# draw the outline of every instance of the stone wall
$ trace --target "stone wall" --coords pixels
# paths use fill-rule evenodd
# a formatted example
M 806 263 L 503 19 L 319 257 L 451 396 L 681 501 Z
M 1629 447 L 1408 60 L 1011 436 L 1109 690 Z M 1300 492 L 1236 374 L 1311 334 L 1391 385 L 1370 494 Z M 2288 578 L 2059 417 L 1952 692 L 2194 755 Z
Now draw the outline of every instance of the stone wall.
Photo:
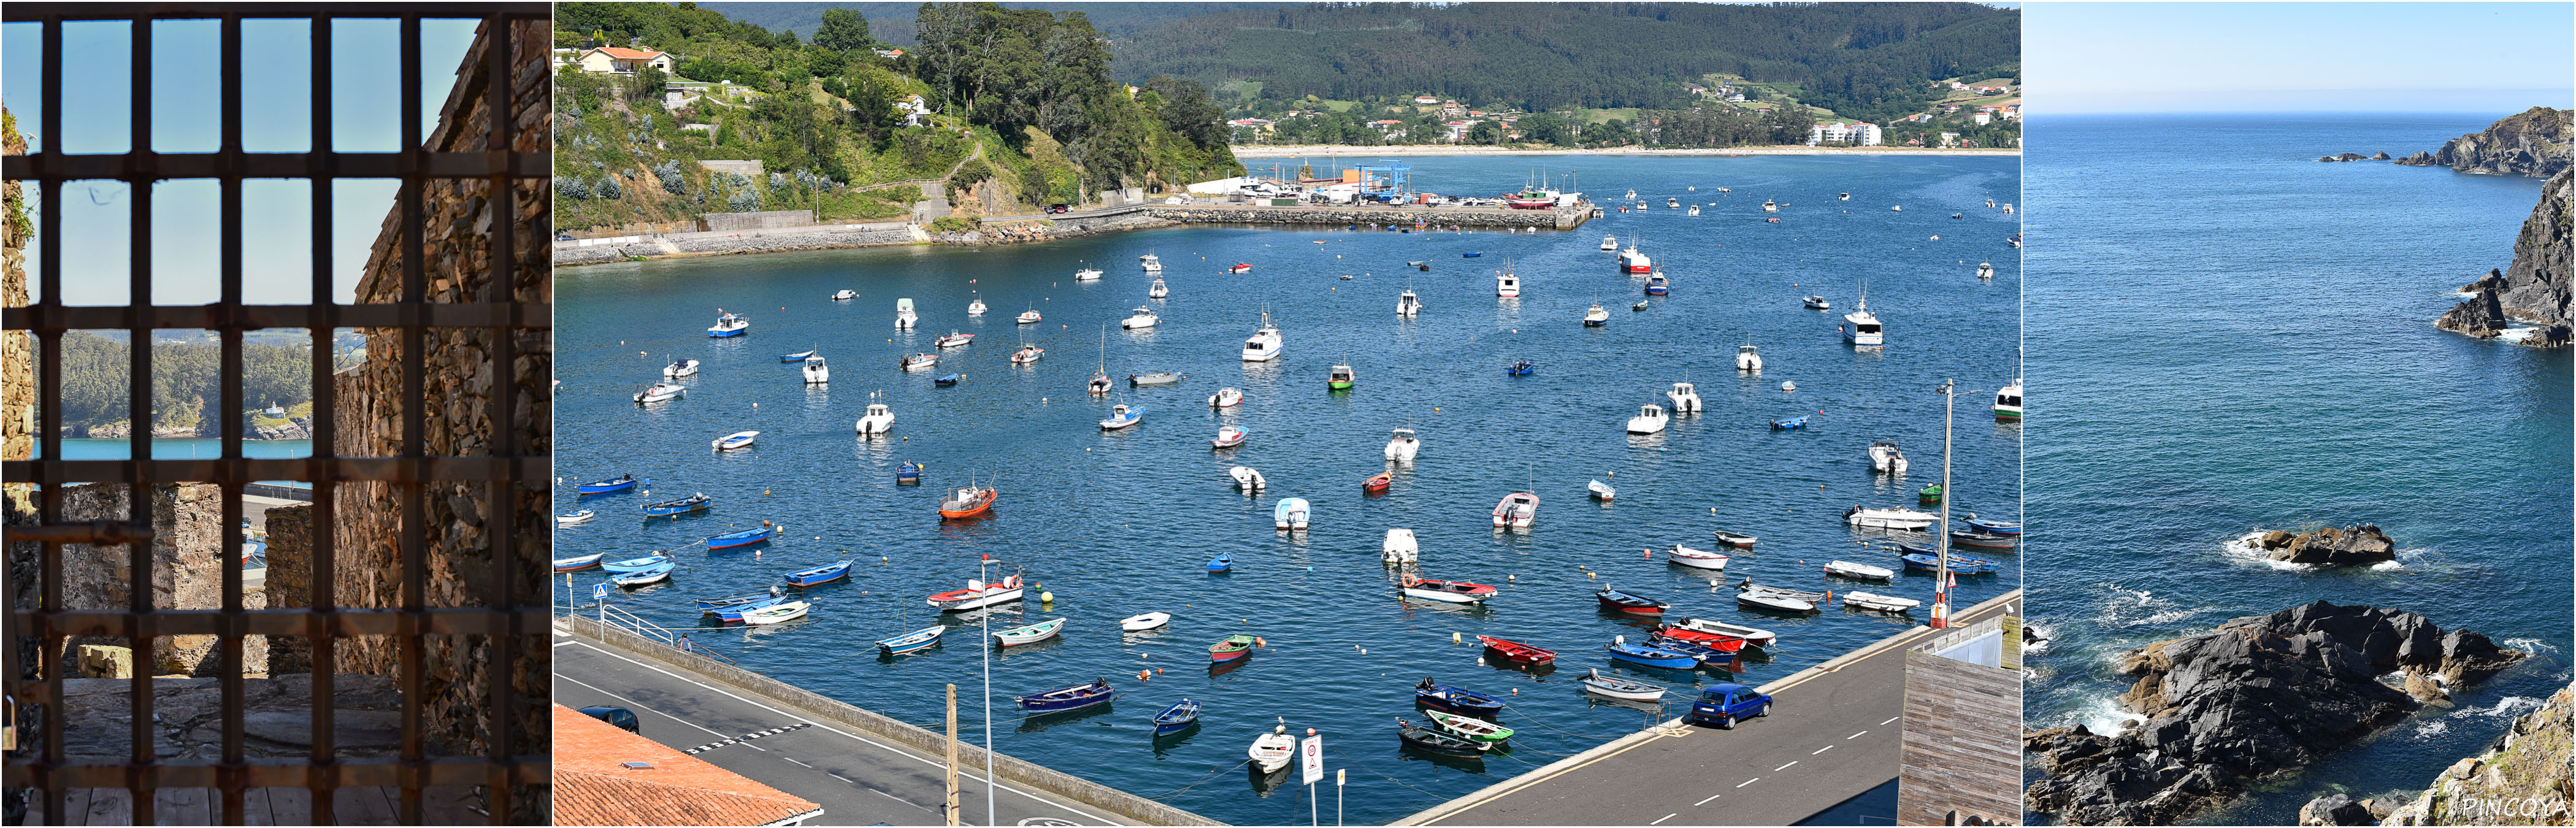
M 551 454 L 550 335 L 541 329 L 509 333 L 517 358 L 508 366 L 492 365 L 496 343 L 491 329 L 444 328 L 425 334 L 423 390 L 404 390 L 400 356 L 411 345 L 398 329 L 367 329 L 367 360 L 336 376 L 338 455 L 395 457 L 403 452 L 402 417 L 406 406 L 424 406 L 424 450 L 430 456 L 489 456 L 502 428 L 515 434 L 517 456 Z M 546 596 L 551 528 L 542 472 L 496 502 L 490 482 L 435 481 L 419 484 L 425 522 L 417 529 L 426 568 L 425 601 L 431 607 L 492 607 L 499 578 L 511 579 L 516 609 Z M 424 275 L 428 302 L 482 302 L 495 254 L 514 257 L 512 295 L 518 302 L 551 302 L 550 187 L 544 178 L 517 182 L 514 215 L 495 216 L 487 180 L 436 180 L 425 190 Z M 435 750 L 455 754 L 484 754 L 492 737 L 489 682 L 510 681 L 519 706 L 512 713 L 512 753 L 546 751 L 551 657 L 542 629 L 515 637 L 513 660 L 503 661 L 486 636 L 426 635 L 423 707 L 427 735 Z M 401 607 L 405 570 L 398 541 L 405 505 L 395 484 L 363 482 L 340 485 L 336 516 L 336 599 L 345 608 Z M 516 22 L 511 93 L 516 151 L 549 151 L 552 141 L 547 21 Z M 479 30 L 428 146 L 441 151 L 476 152 L 486 150 L 486 52 L 499 33 Z M 403 281 L 402 211 L 389 210 L 356 291 L 358 303 L 399 301 Z M 391 637 L 359 637 L 335 642 L 335 667 L 342 672 L 394 676 L 400 672 L 400 641 Z M 513 560 L 492 559 L 492 518 L 504 510 L 511 514 Z M 494 219 L 515 223 L 515 250 L 493 251 L 486 231 Z M 488 410 L 497 383 L 513 383 L 517 404 L 496 423 Z
M 268 536 L 267 556 L 269 564 L 264 586 L 265 597 L 274 606 L 308 607 L 312 599 L 312 505 L 305 504 L 270 509 L 266 512 L 264 526 Z M 271 676 L 313 672 L 312 641 L 301 637 L 275 636 L 268 641 L 266 672 Z
M 223 517 L 221 488 L 211 483 L 151 485 L 149 511 L 154 537 L 148 549 L 152 606 L 167 609 L 221 609 L 223 566 L 238 565 L 238 549 L 231 555 L 221 554 Z M 125 545 L 65 544 L 61 554 L 62 599 L 64 608 L 118 610 L 130 607 L 132 563 Z M 215 650 L 219 638 L 209 635 L 155 636 L 148 663 L 136 665 L 157 675 L 220 676 L 221 660 Z M 92 483 L 67 486 L 62 489 L 62 521 L 128 520 L 131 486 L 123 483 Z M 77 655 L 82 645 L 126 645 L 129 639 L 105 636 L 71 636 L 55 662 L 66 675 L 79 675 Z M 265 676 L 268 659 L 266 636 L 244 636 L 244 674 Z M 247 589 L 242 599 L 245 609 L 266 608 L 264 593 Z M 33 545 L 26 545 L 27 558 L 33 558 Z
M 37 426 L 33 339 L 27 331 L 0 332 L 0 392 L 0 459 L 21 460 L 31 458 Z M 19 221 L 21 216 L 30 214 L 20 182 L 12 180 L 0 185 L 0 201 L 5 201 L 5 227 L 0 227 L 0 307 L 26 307 L 31 302 L 25 269 L 25 251 L 31 239 L 32 228 Z M 29 501 L 30 487 L 26 482 L 8 482 L 1 488 L 11 514 L 34 508 Z M 26 154 L 25 138 L 15 131 L 14 118 L 1 116 L 10 125 L 0 137 L 0 154 L 19 156 Z

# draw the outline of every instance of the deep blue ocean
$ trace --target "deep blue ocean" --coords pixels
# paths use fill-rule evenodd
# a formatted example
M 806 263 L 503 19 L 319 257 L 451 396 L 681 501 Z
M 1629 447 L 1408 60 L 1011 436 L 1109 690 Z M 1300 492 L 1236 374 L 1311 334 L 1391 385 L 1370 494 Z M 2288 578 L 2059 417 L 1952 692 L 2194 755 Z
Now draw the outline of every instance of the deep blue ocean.
M 2537 656 L 2501 676 L 2458 693 L 2455 707 L 2429 709 L 2203 822 L 2214 824 L 2295 824 L 2299 805 L 2330 792 L 2366 796 L 2421 789 L 2446 765 L 2473 754 L 2570 677 L 2571 354 L 2465 338 L 2432 328 L 2459 286 L 2511 261 L 2513 240 L 2538 198 L 2540 181 L 2371 162 L 2323 164 L 2314 158 L 2348 151 L 2403 156 L 2485 127 L 2494 116 L 2304 115 L 2201 117 L 2035 117 L 2029 127 L 2029 252 L 2028 325 L 2030 391 L 2027 498 L 2035 539 L 2026 551 L 2033 616 L 2056 640 L 2030 659 L 2029 724 L 2116 726 L 2113 698 L 2129 685 L 2109 667 L 2122 650 L 2319 599 L 2419 611 L 2447 629 L 2464 626 Z M 2375 522 L 2404 550 L 2401 569 L 2287 572 L 2227 548 L 2248 532 Z
M 690 598 L 759 591 L 787 570 L 852 557 L 855 578 L 807 591 L 821 602 L 810 618 L 753 631 L 707 627 L 692 638 L 771 676 L 919 724 L 939 721 L 943 683 L 980 693 L 976 631 L 960 628 L 929 654 L 880 661 L 872 642 L 941 621 L 922 599 L 973 578 L 980 555 L 1007 561 L 1054 592 L 994 620 L 1071 618 L 1063 638 L 994 656 L 995 748 L 1237 825 L 1305 819 L 1303 796 L 1242 769 L 1247 744 L 1277 719 L 1325 733 L 1328 767 L 1349 769 L 1346 821 L 1381 824 L 1677 714 L 1589 700 L 1573 679 L 1593 666 L 1677 687 L 1674 702 L 1720 676 L 1611 667 L 1601 648 L 1645 628 L 1598 612 L 1593 590 L 1609 583 L 1673 601 L 1676 613 L 1742 620 L 1781 634 L 1772 662 L 1747 665 L 1746 683 L 1775 679 L 1921 622 L 1841 609 L 1806 618 L 1747 617 L 1696 573 L 1639 554 L 1679 543 L 1709 549 L 1719 527 L 1763 538 L 1728 574 L 1803 588 L 1846 590 L 1818 570 L 1833 557 L 1898 566 L 1838 517 L 1851 504 L 1909 505 L 1940 469 L 1943 378 L 1958 379 L 1956 503 L 1989 518 L 2019 515 L 2019 427 L 1992 421 L 1991 393 L 2014 375 L 2020 306 L 2015 217 L 1983 205 L 2019 200 L 2019 158 L 1555 158 L 1409 158 L 1420 190 L 1487 195 L 1517 188 L 1542 165 L 1604 199 L 1633 188 L 1657 207 L 1540 234 L 1193 227 L 994 248 L 927 247 L 688 259 L 565 269 L 557 274 L 558 472 L 566 483 L 629 472 L 656 479 L 650 500 L 704 491 L 717 499 L 705 516 L 642 522 L 636 493 L 588 499 L 603 518 L 557 532 L 558 554 L 676 552 L 675 582 L 614 596 L 618 607 L 678 628 L 700 624 Z M 1399 750 L 1393 720 L 1414 714 L 1410 686 L 1426 675 L 1505 698 L 1514 750 L 1471 765 L 1430 761 Z M 1424 576 L 1496 583 L 1503 596 L 1477 610 L 1399 603 L 1377 551 L 1387 528 L 1419 533 Z M 1047 718 L 1022 717 L 1008 698 L 1098 678 L 1122 691 L 1111 709 Z M 1643 286 L 1597 249 L 1605 234 L 1634 235 L 1675 281 L 1672 295 L 1632 312 Z M 1629 438 L 1623 423 L 1686 378 L 1711 409 L 1657 436 Z M 1478 633 L 1559 650 L 1552 675 L 1479 666 Z M 1891 334 L 1883 352 L 1855 351 L 1836 332 L 1863 279 Z M 1361 495 L 1392 428 L 1418 429 L 1424 448 L 1383 497 Z M 972 477 L 1003 492 L 990 518 L 943 524 L 934 512 L 940 492 Z M 674 356 L 704 361 L 685 399 L 646 408 L 629 401 Z M 1088 396 L 1105 325 L 1109 373 L 1183 372 L 1181 384 Z M 693 542 L 762 520 L 783 523 L 788 537 L 763 549 L 710 553 Z M 1519 489 L 1543 499 L 1533 531 L 1503 535 L 1487 525 L 1496 500 Z M 1149 717 L 1185 695 L 1206 706 L 1200 731 L 1156 745 Z M 901 373 L 894 363 L 952 329 L 979 334 L 929 372 Z M 1287 340 L 1277 362 L 1247 365 L 1237 355 L 1267 307 Z M 1204 648 L 1235 632 L 1269 643 L 1241 667 L 1211 676 Z M 1875 439 L 1899 440 L 1915 463 L 1902 481 L 1872 473 L 1863 451 Z M 1274 503 L 1292 495 L 1314 502 L 1314 528 L 1292 537 L 1271 528 Z M 833 382 L 809 389 L 778 355 L 815 347 L 831 362 Z M 858 439 L 852 423 L 878 392 L 899 417 L 891 437 Z M 1964 579 L 1962 607 L 2015 588 L 2018 560 L 2002 554 L 2004 574 Z M 749 336 L 715 342 L 703 334 L 721 307 L 752 318 Z M 1142 425 L 1106 435 L 1096 425 L 1119 400 L 1149 408 Z M 1175 614 L 1167 630 L 1122 638 L 1117 620 L 1153 609 Z M 1159 254 L 1172 296 L 1148 303 L 1139 254 Z M 1759 378 L 1738 376 L 1731 357 L 1749 333 L 1768 363 Z M 1519 300 L 1497 299 L 1491 274 L 1509 259 L 1527 286 Z M 1225 476 L 1238 463 L 1264 472 L 1269 491 L 1247 498 Z M 755 449 L 716 455 L 708 441 L 746 428 L 763 431 Z M 1905 575 L 1878 591 L 1929 600 L 1932 578 Z M 1212 452 L 1208 440 L 1227 423 L 1251 429 L 1245 446 Z M 1328 393 L 1325 372 L 1344 361 L 1357 370 L 1356 390 Z M 1203 401 L 1225 385 L 1248 395 L 1241 408 L 1214 414 Z M 1161 327 L 1124 333 L 1117 322 L 1150 303 Z M 1392 312 L 1409 284 L 1428 307 L 1409 323 Z M 1033 367 L 1006 364 L 1023 337 L 1048 351 Z M 926 462 L 924 486 L 896 488 L 897 464 Z M 919 305 L 918 330 L 892 327 L 899 297 Z M 1615 506 L 1585 499 L 1592 478 L 1617 486 Z M 1807 431 L 1773 433 L 1768 420 L 1808 414 Z M 587 604 L 596 572 L 574 575 L 570 600 Z M 1613 314 L 1606 328 L 1578 324 L 1596 300 Z M 1837 303 L 1831 315 L 1800 307 L 1811 291 Z M 1232 553 L 1232 574 L 1206 575 L 1205 560 Z M 1702 204 L 1702 216 L 1662 207 L 1667 196 Z M 1072 279 L 1084 261 L 1108 271 L 1098 283 Z M 1765 198 L 1788 203 L 1771 225 L 1758 207 Z M 1504 375 L 1518 357 L 1539 364 L 1533 376 Z M 1034 306 L 1046 322 L 1016 327 L 1013 316 Z M 557 486 L 559 512 L 577 508 L 570 485 Z M 933 388 L 933 374 L 963 372 L 959 386 Z M 971 320 L 964 309 L 979 294 L 991 312 Z

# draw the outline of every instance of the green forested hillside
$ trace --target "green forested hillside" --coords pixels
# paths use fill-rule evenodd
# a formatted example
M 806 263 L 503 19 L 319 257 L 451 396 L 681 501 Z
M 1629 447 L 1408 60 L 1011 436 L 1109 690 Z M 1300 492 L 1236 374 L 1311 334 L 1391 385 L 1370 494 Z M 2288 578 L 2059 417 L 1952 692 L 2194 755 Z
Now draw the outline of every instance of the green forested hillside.
M 1258 81 L 1265 98 L 1346 100 L 1427 94 L 1488 106 L 1511 105 L 1535 111 L 1568 107 L 1681 108 L 1688 101 L 1687 84 L 1711 73 L 1800 88 L 1799 100 L 1849 117 L 1885 121 L 1913 112 L 1939 96 L 1929 88 L 1933 80 L 1977 73 L 2019 74 L 2019 11 L 1969 3 L 1720 4 L 1716 3 L 1320 3 L 1288 8 L 1191 16 L 1141 31 L 1119 45 L 1121 76 L 1171 75 L 1203 82 Z
M 61 423 L 81 430 L 129 421 L 132 386 L 129 345 L 82 331 L 70 331 L 62 339 Z M 219 381 L 220 345 L 161 343 L 152 345 L 152 425 L 153 429 L 197 428 L 219 413 L 210 409 L 221 401 Z M 312 362 L 307 348 L 244 344 L 243 353 L 242 404 L 247 408 L 263 408 L 271 404 L 294 407 L 311 401 Z
M 1079 201 L 1102 190 L 1219 178 L 1239 170 L 1217 124 L 1222 114 L 1195 83 L 1150 80 L 1134 93 L 1110 78 L 1111 56 L 1084 14 L 1007 9 L 987 2 L 923 7 L 920 43 L 899 59 L 881 56 L 868 19 L 847 10 L 825 10 L 812 42 L 686 3 L 568 3 L 557 6 L 557 46 L 638 43 L 677 58 L 676 77 L 591 75 L 569 67 L 558 72 L 558 224 L 575 229 L 689 219 L 710 212 L 811 208 L 829 219 L 901 216 L 920 191 L 911 185 L 872 189 L 869 185 L 947 177 L 952 190 L 992 180 L 1005 200 L 1023 206 Z M 683 81 L 720 83 L 678 110 L 666 109 L 663 96 Z M 701 160 L 760 160 L 761 177 L 709 171 Z M 907 127 L 898 105 L 917 95 L 931 111 L 924 124 Z
M 773 30 L 792 30 L 810 39 L 819 28 L 824 10 L 846 8 L 864 15 L 878 40 L 907 49 L 917 44 L 915 18 L 921 2 L 795 2 L 713 2 L 700 4 L 734 20 L 752 23 Z M 1098 32 L 1116 43 L 1145 28 L 1187 16 L 1255 9 L 1283 8 L 1298 5 L 1290 2 L 1024 2 L 1017 0 L 997 4 L 1008 9 L 1038 9 L 1054 12 L 1083 11 Z

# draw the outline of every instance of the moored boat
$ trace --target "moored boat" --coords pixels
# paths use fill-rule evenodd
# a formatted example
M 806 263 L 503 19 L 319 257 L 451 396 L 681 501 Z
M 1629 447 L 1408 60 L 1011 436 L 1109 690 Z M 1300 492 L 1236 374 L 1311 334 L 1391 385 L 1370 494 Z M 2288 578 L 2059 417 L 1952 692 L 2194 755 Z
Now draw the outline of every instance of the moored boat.
M 783 528 L 764 520 L 760 527 L 721 534 L 707 538 L 703 542 L 710 550 L 752 545 L 770 541 L 783 533 Z
M 1229 572 L 1231 568 L 1231 558 L 1230 553 L 1221 553 L 1206 563 L 1205 568 L 1207 572 L 1212 574 Z
M 902 370 L 909 371 L 929 369 L 938 363 L 938 355 L 931 353 L 917 353 L 899 359 L 899 366 Z
M 850 289 L 843 289 L 833 294 L 829 298 L 836 301 L 849 300 L 858 298 L 857 292 Z
M 787 573 L 781 579 L 790 586 L 804 587 L 813 586 L 846 578 L 853 562 L 845 560 Z
M 707 329 L 708 336 L 718 338 L 727 338 L 741 336 L 746 332 L 750 324 L 747 318 L 731 313 L 722 313 L 714 325 Z
M 1392 435 L 1385 448 L 1384 455 L 1386 460 L 1400 462 L 1410 462 L 1417 456 L 1420 444 L 1415 432 L 1409 428 L 1398 428 L 1392 430 Z
M 1257 470 L 1243 466 L 1234 466 L 1229 471 L 1229 475 L 1233 480 L 1237 488 L 1247 491 L 1258 491 L 1266 487 L 1266 480 Z
M 1492 585 L 1452 581 L 1424 579 L 1408 575 L 1401 581 L 1400 590 L 1403 597 L 1455 604 L 1478 604 L 1498 595 L 1498 590 Z
M 800 362 L 815 355 L 819 349 L 781 355 L 779 358 L 779 363 L 793 363 Z
M 674 571 L 676 564 L 672 561 L 665 559 L 659 563 L 646 567 L 629 571 L 616 572 L 610 579 L 617 586 L 629 588 L 647 585 L 665 580 Z
M 1033 345 L 1024 345 L 1014 352 L 1010 359 L 1011 364 L 1024 365 L 1036 362 L 1043 357 L 1045 352 L 1043 348 Z
M 855 421 L 854 427 L 858 434 L 876 434 L 889 433 L 896 417 L 891 413 L 890 406 L 884 403 L 871 403 L 866 408 L 862 417 Z
M 1140 632 L 1153 630 L 1167 625 L 1171 618 L 1170 614 L 1162 612 L 1149 612 L 1122 619 L 1121 624 L 1122 632 Z
M 1248 436 L 1248 430 L 1242 427 L 1229 425 L 1220 428 L 1217 434 L 1211 441 L 1213 448 L 1231 448 L 1241 445 Z
M 1596 592 L 1596 599 L 1605 608 L 1628 614 L 1661 616 L 1669 608 L 1669 604 L 1649 597 L 1617 589 L 1605 587 Z
M 1582 318 L 1582 324 L 1586 327 L 1600 327 L 1606 325 L 1609 318 L 1608 312 L 1597 302 L 1591 305 Z
M 1102 430 L 1114 430 L 1123 429 L 1134 425 L 1140 421 L 1145 412 L 1144 406 L 1131 406 L 1121 403 L 1113 406 L 1110 416 L 1099 423 Z
M 649 486 L 653 482 L 649 479 L 638 479 L 630 473 L 616 477 L 577 485 L 578 493 L 584 495 L 600 494 L 633 489 L 640 485 Z
M 1021 709 L 1034 713 L 1053 713 L 1084 708 L 1112 701 L 1117 692 L 1103 681 L 1096 680 L 1083 684 L 1027 696 L 1014 697 L 1014 701 Z
M 1454 735 L 1478 742 L 1497 743 L 1508 740 L 1515 731 L 1494 722 L 1440 710 L 1428 710 L 1424 715 L 1439 727 Z
M 1174 384 L 1185 377 L 1181 373 L 1167 371 L 1138 374 L 1132 374 L 1127 378 L 1132 386 L 1142 386 Z
M 912 461 L 906 461 L 898 467 L 896 474 L 896 484 L 900 486 L 907 485 L 918 485 L 926 468 L 923 464 Z
M 558 515 L 555 520 L 559 526 L 580 524 L 592 520 L 596 515 L 595 511 L 590 509 L 581 509 L 568 513 Z
M 1939 515 L 1897 507 L 1882 507 L 1866 508 L 1855 505 L 1846 510 L 1844 517 L 1847 523 L 1855 527 L 1915 530 L 1926 528 L 1939 520 Z
M 1333 365 L 1328 373 L 1328 389 L 1336 391 L 1350 390 L 1355 384 L 1355 371 L 1348 365 Z
M 694 493 L 688 497 L 646 504 L 638 508 L 648 517 L 667 516 L 703 510 L 711 507 L 712 498 L 702 493 Z
M 997 646 L 1005 647 L 1024 645 L 1056 637 L 1068 620 L 1064 618 L 1056 618 L 1045 621 L 992 632 L 992 636 Z
M 1668 559 L 1672 563 L 1695 568 L 1722 571 L 1731 560 L 1731 556 L 1676 544 L 1668 549 Z
M 1461 757 L 1479 757 L 1492 747 L 1491 743 L 1481 742 L 1451 734 L 1440 730 L 1399 720 L 1399 737 L 1403 746 L 1439 755 Z
M 1602 481 L 1595 479 L 1588 482 L 1587 490 L 1594 499 L 1606 502 L 1615 500 L 1616 494 L 1615 489 Z
M 1808 295 L 1802 298 L 1802 302 L 1807 309 L 1827 310 L 1831 308 L 1831 302 L 1820 295 Z
M 1979 518 L 1974 512 L 1966 514 L 1965 522 L 1972 529 L 1993 534 L 2018 536 L 2023 533 L 2022 523 Z
M 829 381 L 830 373 L 824 357 L 817 355 L 811 355 L 804 358 L 801 372 L 805 382 L 809 384 L 825 383 Z
M 1473 716 L 1492 716 L 1501 712 L 1505 705 L 1503 701 L 1489 695 L 1448 685 L 1417 686 L 1415 702 L 1420 707 Z
M 633 395 L 634 401 L 640 404 L 646 404 L 665 401 L 683 396 L 686 390 L 684 386 L 668 382 L 657 382 L 646 389 Z
M 1757 543 L 1758 538 L 1753 535 L 1725 530 L 1714 530 L 1713 534 L 1719 544 L 1742 548 L 1751 547 Z
M 948 628 L 943 625 L 936 625 L 877 642 L 880 651 L 888 655 L 902 655 L 926 650 L 937 645 L 941 637 Z
M 1491 513 L 1492 525 L 1499 528 L 1531 528 L 1540 499 L 1532 493 L 1516 492 L 1503 497 Z
M 1808 416 L 1803 415 L 1794 417 L 1770 420 L 1770 428 L 1775 431 L 1792 430 L 1803 430 L 1809 422 Z
M 1504 660 L 1517 664 L 1536 666 L 1553 662 L 1557 655 L 1554 651 L 1491 636 L 1477 635 L 1476 639 L 1489 650 L 1501 656 Z
M 1388 529 L 1381 547 L 1382 562 L 1390 565 L 1417 562 L 1419 557 L 1418 542 L 1413 530 L 1404 528 Z
M 1768 630 L 1709 619 L 1695 618 L 1685 618 L 1667 624 L 1671 627 L 1704 633 L 1734 637 L 1743 640 L 1747 646 L 1766 647 L 1776 643 L 1776 635 Z
M 710 441 L 713 448 L 719 451 L 732 450 L 752 447 L 761 431 L 741 431 Z
M 952 330 L 951 334 L 940 336 L 934 340 L 934 347 L 942 349 L 960 347 L 971 344 L 976 335 L 969 333 L 963 333 Z
M 1596 667 L 1578 680 L 1584 686 L 1586 691 L 1609 698 L 1633 701 L 1654 701 L 1659 699 L 1668 691 L 1664 687 L 1621 677 L 1601 675 Z
M 1893 578 L 1896 573 L 1888 569 L 1860 563 L 1840 560 L 1833 560 L 1823 565 L 1822 569 L 1825 573 L 1841 577 L 1863 580 L 1887 580 Z
M 2020 536 L 1968 530 L 1953 530 L 1950 535 L 1953 544 L 1978 547 L 2003 549 L 2016 547 Z
M 1881 612 L 1895 613 L 1908 611 L 1921 606 L 1921 601 L 1866 592 L 1851 592 L 1843 595 L 1842 599 L 1845 606 Z
M 1382 471 L 1365 479 L 1362 485 L 1363 491 L 1369 493 L 1382 493 L 1390 489 L 1392 478 L 1392 472 Z
M 1155 327 L 1159 322 L 1159 316 L 1153 312 L 1150 307 L 1140 306 L 1133 311 L 1131 316 L 1122 321 L 1122 329 L 1143 329 Z
M 767 625 L 781 623 L 806 616 L 811 608 L 811 602 L 796 601 L 778 604 L 743 613 L 740 622 L 751 625 Z
M 553 559 L 554 572 L 561 573 L 577 571 L 597 566 L 605 553 L 592 553 L 587 555 Z
M 1027 585 L 1021 575 L 1011 575 L 997 582 L 987 583 L 980 580 L 968 580 L 966 588 L 930 595 L 927 600 L 930 606 L 946 611 L 960 611 L 1022 600 Z
M 726 607 L 747 605 L 764 602 L 773 602 L 783 594 L 776 586 L 761 592 L 726 597 L 693 599 L 697 606 L 704 612 L 712 612 Z
M 701 365 L 700 361 L 693 359 L 679 359 L 664 368 L 663 373 L 666 378 L 675 378 L 694 375 L 698 373 Z
M 1213 408 L 1226 408 L 1240 405 L 1243 399 L 1243 395 L 1240 390 L 1232 387 L 1225 387 L 1209 398 L 1209 405 Z
M 1285 768 L 1292 759 L 1295 748 L 1295 740 L 1288 734 L 1284 720 L 1271 731 L 1256 737 L 1248 749 L 1248 755 L 1251 761 L 1263 773 L 1275 772 Z
M 1176 734 L 1198 726 L 1199 721 L 1200 705 L 1186 698 L 1165 708 L 1153 717 L 1154 735 L 1161 736 Z
M 1241 359 L 1246 362 L 1265 362 L 1275 359 L 1284 347 L 1284 337 L 1276 325 L 1272 323 L 1268 311 L 1263 311 L 1261 324 L 1254 334 L 1245 341 L 1241 351 Z
M 1627 433 L 1634 435 L 1654 434 L 1663 432 L 1666 428 L 1670 418 L 1661 405 L 1650 403 L 1642 405 L 1637 416 L 1630 418 L 1625 427 Z
M 1653 667 L 1688 670 L 1697 667 L 1700 662 L 1698 658 L 1690 654 L 1642 645 L 1630 644 L 1618 639 L 1605 647 L 1611 659 Z
M 1305 499 L 1292 497 L 1280 500 L 1274 510 L 1274 527 L 1281 530 L 1303 530 L 1308 528 L 1311 506 Z
M 1255 637 L 1250 635 L 1234 635 L 1212 645 L 1208 649 L 1211 662 L 1227 662 L 1247 658 L 1255 644 Z
M 967 487 L 954 488 L 939 506 L 938 511 L 942 519 L 963 519 L 987 514 L 998 497 L 998 491 L 988 487 L 981 487 L 970 483 Z

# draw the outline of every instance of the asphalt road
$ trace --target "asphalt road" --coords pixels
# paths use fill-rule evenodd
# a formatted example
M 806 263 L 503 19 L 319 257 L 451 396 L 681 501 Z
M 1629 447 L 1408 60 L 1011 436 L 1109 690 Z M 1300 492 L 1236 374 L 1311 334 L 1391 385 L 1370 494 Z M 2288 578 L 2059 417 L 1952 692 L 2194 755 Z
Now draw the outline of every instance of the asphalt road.
M 1775 709 L 1767 716 L 1740 723 L 1733 731 L 1691 725 L 1534 780 L 1471 806 L 1427 820 L 1424 825 L 1790 825 L 1895 779 L 1900 765 L 1906 647 L 1891 647 L 1775 692 Z M 2000 603 L 1982 612 L 1957 616 L 1953 625 L 1965 626 L 2002 613 L 2009 605 Z
M 555 700 L 572 708 L 600 705 L 624 706 L 639 715 L 641 735 L 680 751 L 778 728 L 795 728 L 707 750 L 696 757 L 776 789 L 821 804 L 826 812 L 808 825 L 943 825 L 944 757 L 925 756 L 886 741 L 816 721 L 627 655 L 593 641 L 557 634 L 554 639 Z M 1129 825 L 1087 806 L 1076 806 L 1004 782 L 995 794 L 996 825 Z M 985 784 L 971 767 L 960 771 L 962 824 L 986 825 Z

